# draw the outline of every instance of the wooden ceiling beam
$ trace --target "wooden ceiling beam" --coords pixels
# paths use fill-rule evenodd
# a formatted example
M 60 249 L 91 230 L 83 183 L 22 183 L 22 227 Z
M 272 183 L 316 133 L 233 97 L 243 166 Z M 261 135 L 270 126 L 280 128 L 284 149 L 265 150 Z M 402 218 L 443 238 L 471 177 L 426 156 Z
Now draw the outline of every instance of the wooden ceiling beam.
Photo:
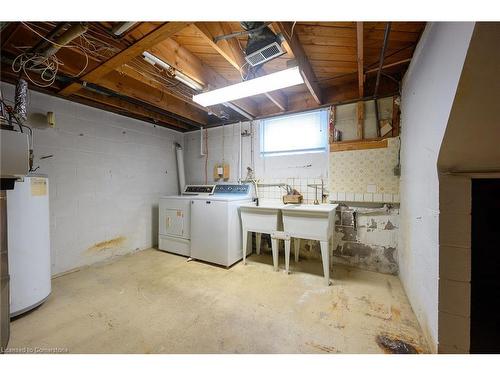
M 208 119 L 207 113 L 165 92 L 150 86 L 139 80 L 127 76 L 116 71 L 113 71 L 100 79 L 98 85 L 114 92 L 140 100 L 166 111 L 199 124 L 206 124 Z
M 322 94 L 315 74 L 303 48 L 296 34 L 292 34 L 293 22 L 277 22 L 276 25 L 277 29 L 284 37 L 287 45 L 285 47 L 289 53 L 293 54 L 302 73 L 306 85 L 317 104 L 322 104 Z
M 225 78 L 210 67 L 202 62 L 198 57 L 172 39 L 169 38 L 148 50 L 150 53 L 163 60 L 176 69 L 199 83 L 209 89 L 224 87 L 230 84 Z M 259 115 L 259 110 L 257 105 L 250 97 L 232 102 L 232 103 L 255 118 Z
M 357 62 L 358 82 L 359 96 L 361 99 L 364 95 L 364 58 L 363 35 L 363 22 L 356 22 L 357 48 Z
M 203 37 L 220 55 L 242 74 L 246 75 L 246 62 L 244 53 L 242 50 L 237 38 L 224 39 L 217 42 L 213 41 L 216 36 L 230 34 L 231 32 L 227 23 L 221 22 L 198 22 L 194 24 Z M 265 94 L 281 111 L 285 111 L 287 107 L 287 98 L 281 91 L 278 90 Z M 262 76 L 266 74 L 262 67 L 260 68 L 257 76 Z
M 121 98 L 109 96 L 86 90 L 81 90 L 74 95 L 112 107 L 136 115 L 152 120 L 154 122 L 164 123 L 182 130 L 190 130 L 193 128 L 180 121 L 159 113 L 155 112 L 144 107 L 127 101 Z
M 288 96 L 288 111 L 284 113 L 290 113 L 311 110 L 330 105 L 336 105 L 348 102 L 354 102 L 360 100 L 366 100 L 367 98 L 359 98 L 358 83 L 355 79 L 354 81 L 330 87 L 323 91 L 323 96 L 324 104 L 320 107 L 312 97 L 309 92 L 303 92 Z M 394 95 L 398 94 L 399 88 L 397 84 L 389 80 L 380 81 L 379 97 Z M 260 109 L 261 113 L 261 117 L 270 116 L 276 114 L 275 108 L 268 103 L 264 103 Z M 374 89 L 375 79 L 370 79 L 365 82 L 365 91 L 369 91 Z
M 99 79 L 117 68 L 133 58 L 141 54 L 146 50 L 159 43 L 189 25 L 187 22 L 167 22 L 117 54 L 82 77 L 80 80 L 97 84 L 99 83 Z M 78 83 L 72 83 L 58 93 L 61 95 L 68 96 L 78 91 L 82 86 Z

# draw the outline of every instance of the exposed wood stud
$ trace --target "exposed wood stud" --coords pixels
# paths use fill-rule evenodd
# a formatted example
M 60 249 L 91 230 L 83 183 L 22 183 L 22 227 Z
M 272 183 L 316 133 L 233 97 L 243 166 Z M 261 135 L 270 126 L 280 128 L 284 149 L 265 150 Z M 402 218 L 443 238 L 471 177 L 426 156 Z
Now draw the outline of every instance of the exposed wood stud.
M 357 102 L 356 110 L 357 114 L 357 135 L 358 139 L 362 140 L 364 137 L 364 102 L 362 101 L 358 101 L 360 102 Z
M 394 96 L 393 99 L 393 104 L 392 125 L 392 136 L 397 137 L 395 136 L 399 136 L 400 130 L 400 99 L 398 96 Z
M 364 67 L 364 49 L 363 36 L 364 38 L 363 29 L 363 22 L 357 22 L 357 66 L 358 78 L 359 96 L 361 99 L 364 95 L 364 71 L 363 73 Z
M 336 111 L 336 107 L 337 106 L 334 105 L 330 106 L 329 115 L 329 143 L 333 143 L 335 140 L 335 131 Z

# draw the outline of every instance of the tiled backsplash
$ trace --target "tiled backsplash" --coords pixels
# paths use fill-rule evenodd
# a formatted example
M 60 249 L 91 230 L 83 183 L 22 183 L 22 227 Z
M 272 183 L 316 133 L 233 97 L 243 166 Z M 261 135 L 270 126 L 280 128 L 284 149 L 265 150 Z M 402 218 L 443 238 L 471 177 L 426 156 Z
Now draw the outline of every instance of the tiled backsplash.
M 391 203 L 400 201 L 399 192 L 399 177 L 394 174 L 394 167 L 398 164 L 399 138 L 388 138 L 388 148 L 335 152 L 331 152 L 329 156 L 329 173 L 328 190 L 330 191 L 329 200 L 337 201 L 360 202 L 384 202 Z
M 259 183 L 266 184 L 278 184 L 282 183 L 287 184 L 298 191 L 303 195 L 303 203 L 313 203 L 316 197 L 315 188 L 310 187 L 307 185 L 317 184 L 321 184 L 321 179 L 317 178 L 285 178 L 283 179 L 270 179 L 260 180 Z M 268 199 L 276 199 L 281 200 L 282 196 L 286 194 L 286 191 L 284 187 L 273 187 L 265 186 L 263 187 L 259 187 L 259 198 Z M 318 188 L 318 199 L 321 203 L 321 187 Z M 324 179 L 324 189 L 327 190 L 327 181 Z

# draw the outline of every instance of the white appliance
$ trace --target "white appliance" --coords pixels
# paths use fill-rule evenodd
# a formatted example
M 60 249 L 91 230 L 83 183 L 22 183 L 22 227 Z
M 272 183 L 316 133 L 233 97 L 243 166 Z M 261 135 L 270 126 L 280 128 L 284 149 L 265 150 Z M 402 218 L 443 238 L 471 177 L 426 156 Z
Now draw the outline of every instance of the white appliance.
M 21 181 L 16 182 L 14 189 L 7 192 L 7 210 L 10 282 L 11 291 L 10 306 L 10 316 L 15 316 L 30 310 L 44 302 L 51 292 L 51 278 L 49 204 L 49 184 L 48 177 L 44 175 L 30 175 Z
M 190 256 L 191 252 L 190 243 L 190 201 L 199 197 L 205 197 L 214 193 L 215 185 L 186 185 L 181 195 L 171 196 L 165 196 L 160 198 L 159 207 L 159 249 L 185 256 Z
M 241 224 L 239 213 L 239 205 L 252 201 L 252 191 L 250 185 L 242 184 L 221 184 L 215 186 L 210 193 L 208 186 L 200 186 L 191 189 L 188 184 L 184 193 L 193 194 L 189 195 L 164 197 L 160 199 L 160 230 L 159 249 L 188 256 L 196 259 L 228 267 L 242 259 L 243 255 L 242 251 Z

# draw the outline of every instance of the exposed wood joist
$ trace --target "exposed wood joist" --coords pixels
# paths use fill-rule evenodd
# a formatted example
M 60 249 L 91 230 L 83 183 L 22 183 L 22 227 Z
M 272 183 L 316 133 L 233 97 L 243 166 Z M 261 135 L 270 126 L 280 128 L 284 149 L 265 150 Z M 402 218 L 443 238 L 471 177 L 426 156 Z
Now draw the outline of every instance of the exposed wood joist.
M 114 92 L 140 100 L 166 111 L 187 119 L 199 124 L 206 124 L 208 117 L 207 113 L 181 100 L 158 89 L 156 89 L 140 81 L 119 73 L 118 71 L 113 71 L 100 79 L 98 84 L 103 87 Z
M 81 90 L 75 94 L 80 97 L 104 104 L 105 105 L 143 117 L 153 120 L 155 122 L 167 124 L 178 129 L 190 130 L 193 128 L 175 119 L 170 118 L 167 116 L 150 110 L 140 105 L 131 103 L 123 99 L 104 95 L 86 90 Z
M 329 88 L 323 92 L 324 102 L 323 106 L 332 105 L 336 105 L 344 103 L 352 103 L 360 100 L 358 90 L 358 81 L 352 81 Z M 286 113 L 291 113 L 315 109 L 319 107 L 318 105 L 311 96 L 309 92 L 302 92 L 288 97 L 288 109 Z M 380 97 L 396 95 L 398 93 L 399 89 L 398 85 L 389 80 L 385 80 L 380 83 L 379 92 Z M 261 117 L 271 116 L 271 115 L 275 114 L 274 106 L 266 105 L 268 106 L 261 106 Z M 374 78 L 365 82 L 365 90 L 370 93 L 373 89 L 375 82 Z M 373 98 L 364 96 L 363 100 L 371 99 Z
M 301 71 L 306 85 L 317 104 L 322 104 L 322 95 L 321 90 L 318 84 L 318 81 L 305 52 L 296 34 L 292 33 L 293 22 L 277 22 L 276 24 L 277 28 L 283 35 L 286 41 L 288 51 L 294 56 Z
M 175 40 L 168 38 L 157 45 L 149 49 L 150 52 L 184 74 L 202 85 L 210 89 L 223 87 L 229 85 L 228 81 L 214 70 L 205 64 L 197 57 L 188 50 L 178 44 Z M 251 99 L 240 99 L 232 103 L 255 118 L 260 114 L 256 103 Z
M 357 64 L 358 78 L 359 96 L 361 99 L 364 95 L 364 74 L 363 70 L 364 64 L 364 55 L 363 32 L 363 22 L 356 22 L 357 48 Z
M 133 58 L 141 54 L 146 50 L 159 43 L 189 25 L 189 23 L 183 22 L 168 22 L 159 27 L 136 42 L 127 48 L 123 50 L 90 72 L 81 77 L 81 80 L 97 84 L 99 79 Z M 59 92 L 60 95 L 68 96 L 78 91 L 82 86 L 78 83 L 73 83 Z
M 208 43 L 210 45 L 234 67 L 243 74 L 246 74 L 244 67 L 246 63 L 245 57 L 237 38 L 223 39 L 215 43 L 214 38 L 221 35 L 230 34 L 231 32 L 226 23 L 218 22 L 198 22 L 194 24 L 201 34 Z M 273 92 L 264 94 L 282 111 L 285 111 L 287 107 L 287 97 L 280 91 L 278 90 Z M 258 75 L 265 75 L 265 71 L 261 68 Z

